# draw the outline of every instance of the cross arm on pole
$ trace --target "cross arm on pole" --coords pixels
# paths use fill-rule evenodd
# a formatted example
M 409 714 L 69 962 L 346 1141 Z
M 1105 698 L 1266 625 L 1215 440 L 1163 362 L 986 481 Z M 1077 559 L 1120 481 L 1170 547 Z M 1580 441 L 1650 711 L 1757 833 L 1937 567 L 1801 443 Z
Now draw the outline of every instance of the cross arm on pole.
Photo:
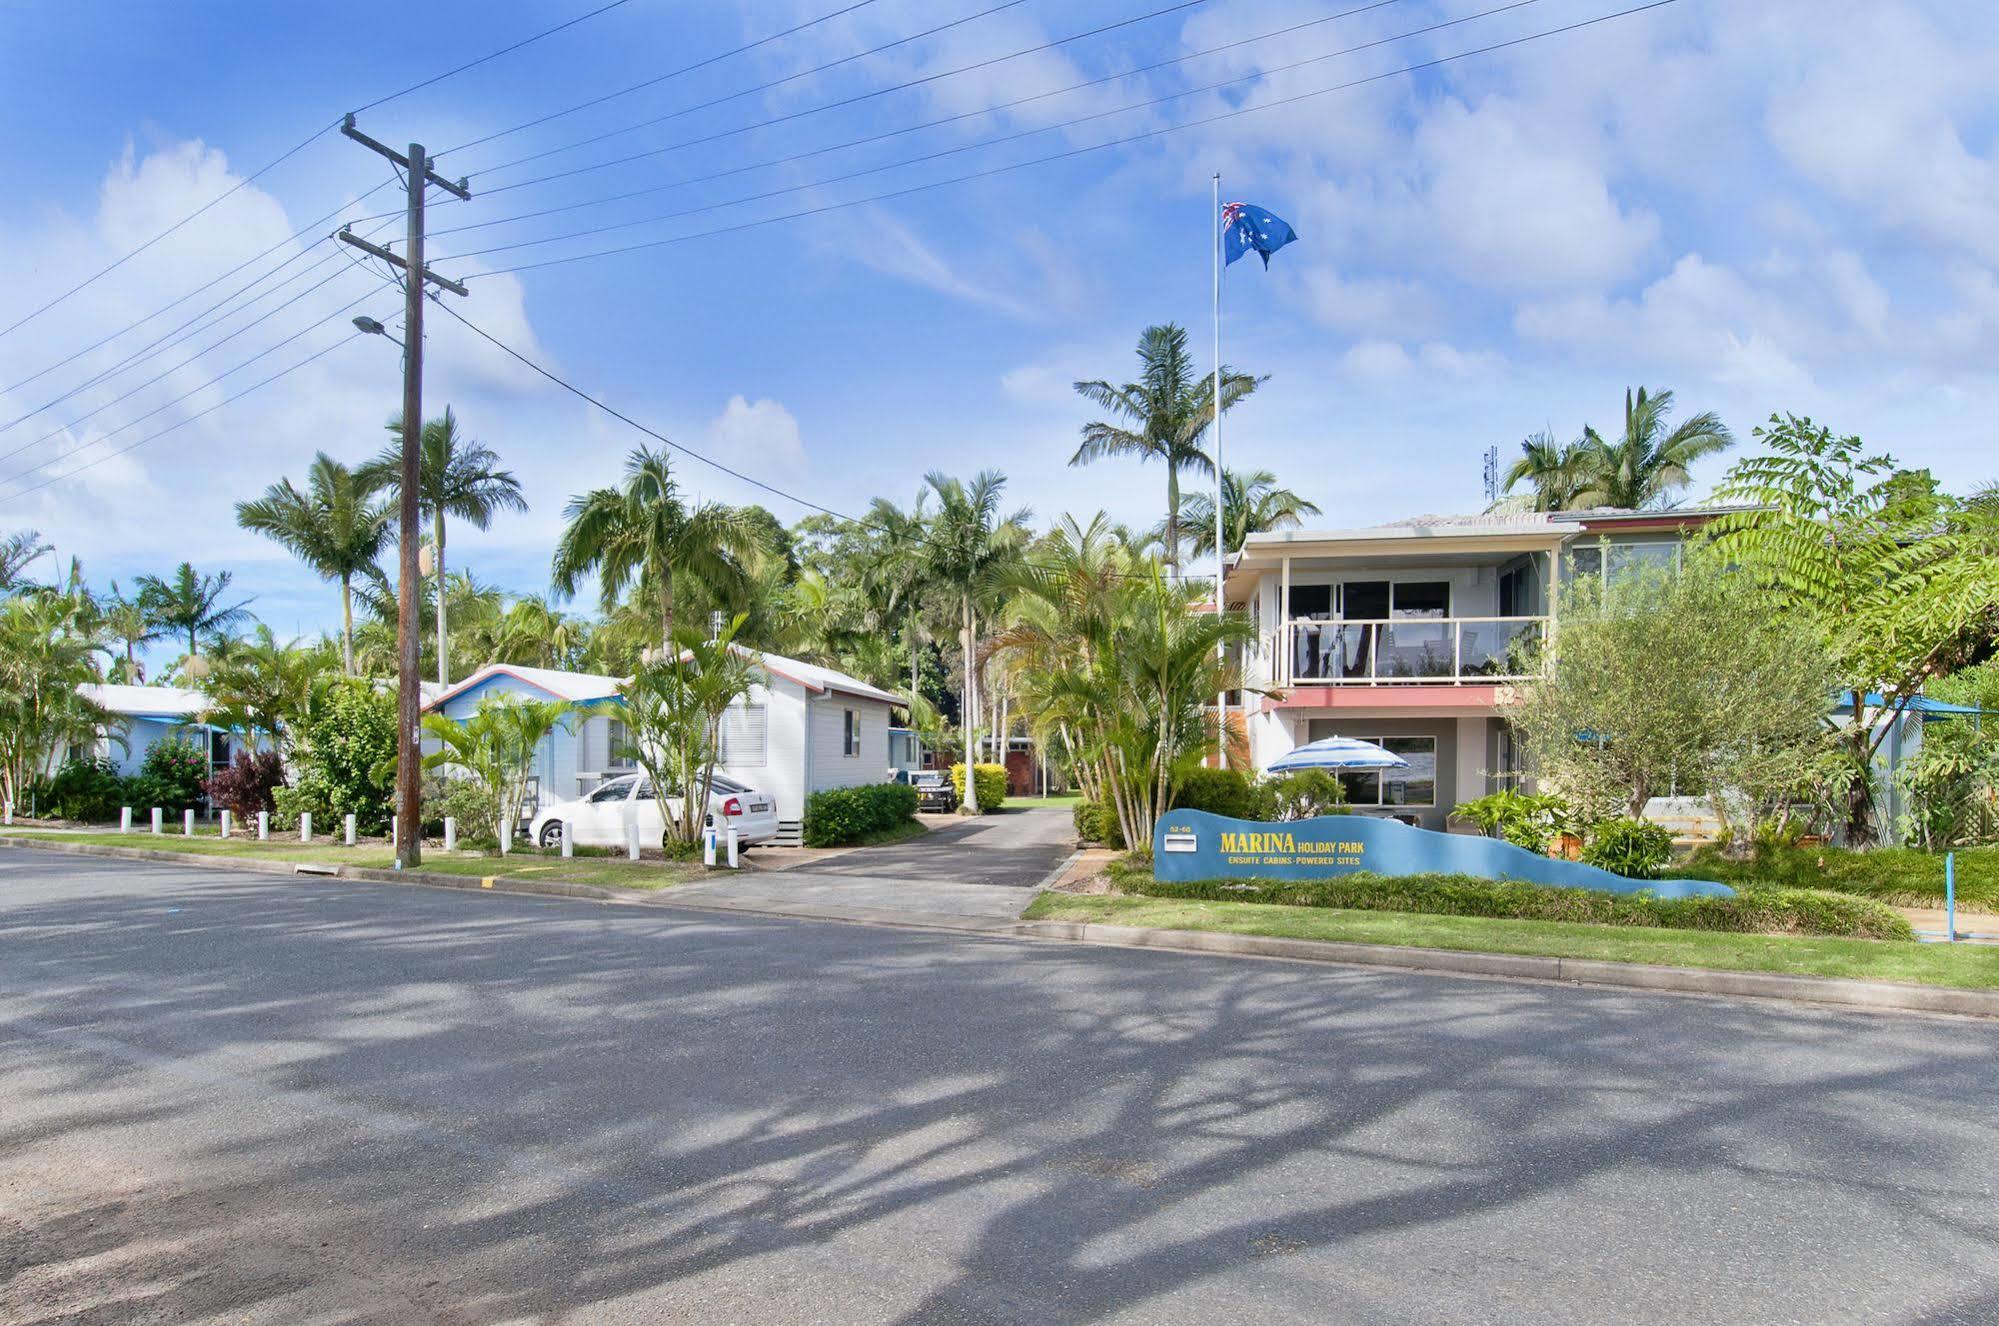
M 335 233 L 337 238 L 406 272 L 410 269 L 408 262 L 402 257 L 385 248 L 353 234 L 347 226 Z M 422 281 L 434 283 L 462 297 L 469 295 L 469 291 L 465 285 L 437 273 L 425 266 L 420 273 Z
M 341 131 L 344 135 L 392 161 L 406 170 L 412 169 L 411 162 L 405 153 L 398 152 L 358 130 L 354 113 L 348 113 L 344 118 Z M 453 181 L 440 176 L 430 168 L 431 159 L 427 156 L 419 168 L 426 181 L 453 194 L 463 201 L 469 201 L 471 196 L 466 176 Z

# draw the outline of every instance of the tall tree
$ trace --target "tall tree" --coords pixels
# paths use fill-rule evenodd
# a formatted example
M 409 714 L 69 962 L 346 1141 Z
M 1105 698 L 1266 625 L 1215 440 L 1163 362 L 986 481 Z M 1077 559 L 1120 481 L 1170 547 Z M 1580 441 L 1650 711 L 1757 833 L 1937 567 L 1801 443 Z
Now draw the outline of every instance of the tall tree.
M 199 652 L 199 636 L 206 633 L 222 633 L 249 619 L 248 600 L 228 605 L 223 604 L 233 577 L 227 570 L 210 575 L 199 575 L 189 562 L 182 562 L 169 578 L 142 575 L 135 580 L 139 600 L 155 625 L 186 636 L 188 658 L 194 658 Z
M 1615 442 L 1606 441 L 1594 427 L 1586 425 L 1578 441 L 1559 447 L 1545 432 L 1522 442 L 1523 454 L 1506 473 L 1505 486 L 1508 491 L 1524 481 L 1532 486 L 1536 511 L 1604 507 L 1634 510 L 1665 503 L 1691 482 L 1691 467 L 1698 461 L 1734 446 L 1734 437 L 1713 411 L 1703 411 L 1668 429 L 1675 394 L 1669 390 L 1651 393 L 1643 386 L 1627 390 L 1622 433 Z
M 1224 533 L 1230 553 L 1240 550 L 1250 534 L 1299 527 L 1305 517 L 1320 514 L 1321 508 L 1287 488 L 1279 487 L 1274 473 L 1263 469 L 1244 473 L 1224 468 L 1222 479 Z M 1204 491 L 1187 494 L 1183 499 L 1180 528 L 1192 556 L 1203 557 L 1215 552 L 1214 498 Z
M 447 517 L 457 517 L 484 531 L 495 516 L 506 511 L 521 512 L 529 508 L 519 480 L 511 471 L 500 468 L 498 454 L 483 443 L 461 433 L 454 411 L 448 406 L 442 416 L 425 421 L 420 438 L 418 497 L 420 514 L 431 522 L 435 563 L 433 577 L 440 585 L 445 581 Z M 401 442 L 404 422 L 399 418 L 386 425 L 396 440 L 358 471 L 364 483 L 399 494 L 401 479 Z M 449 684 L 449 656 L 447 623 L 448 594 L 439 598 L 436 628 L 439 684 Z
M 932 584 L 926 553 L 930 519 L 926 508 L 927 492 L 921 492 L 908 512 L 887 498 L 875 497 L 863 521 L 873 537 L 859 570 L 862 581 L 889 620 L 900 619 L 910 670 L 910 696 L 916 697 L 920 688 L 920 655 L 923 601 Z
M 357 472 L 321 452 L 316 457 L 302 492 L 287 478 L 269 487 L 262 498 L 237 504 L 237 519 L 241 528 L 266 535 L 288 549 L 323 579 L 339 582 L 341 590 L 343 667 L 350 676 L 355 673 L 353 599 L 353 582 L 356 575 L 380 574 L 375 562 L 391 539 L 392 503 L 374 499 L 372 486 Z
M 1145 328 L 1136 347 L 1142 369 L 1138 381 L 1115 385 L 1104 379 L 1073 383 L 1077 393 L 1113 417 L 1084 425 L 1081 444 L 1069 463 L 1075 467 L 1118 455 L 1163 462 L 1167 471 L 1166 558 L 1177 575 L 1179 567 L 1180 477 L 1182 471 L 1213 475 L 1213 462 L 1201 445 L 1216 415 L 1212 375 L 1199 373 L 1188 350 L 1187 332 L 1175 323 Z M 1256 390 L 1268 377 L 1258 378 L 1223 367 L 1221 409 L 1225 411 Z
M 1848 838 L 1865 842 L 1876 830 L 1870 771 L 1876 754 L 1930 680 L 1988 654 L 1999 629 L 1999 504 L 1988 491 L 1959 502 L 1896 470 L 1892 457 L 1866 454 L 1858 436 L 1841 437 L 1806 417 L 1775 416 L 1754 434 L 1766 451 L 1736 463 L 1716 491 L 1717 500 L 1741 506 L 1710 527 L 1724 560 L 1770 587 L 1778 610 L 1815 623 L 1836 663 L 1852 717 L 1839 728 L 1851 775 L 1846 827 Z
M 1006 479 L 998 470 L 980 472 L 969 485 L 936 471 L 925 479 L 938 504 L 925 547 L 927 577 L 943 592 L 950 595 L 959 614 L 964 675 L 961 713 L 966 767 L 966 810 L 977 813 L 975 768 L 978 754 L 978 718 L 979 618 L 1014 576 L 1028 541 L 1031 513 L 1026 507 L 1006 516 L 1000 510 Z
M 553 587 L 563 596 L 573 596 L 582 577 L 596 572 L 607 612 L 627 585 L 657 606 L 661 645 L 673 638 L 676 577 L 692 580 L 718 601 L 737 601 L 747 580 L 746 563 L 760 549 L 757 524 L 738 510 L 711 502 L 692 506 L 684 502 L 664 451 L 641 446 L 628 455 L 622 483 L 572 497 L 565 511 L 567 524 L 558 542 L 552 568 Z
M 61 748 L 88 749 L 113 718 L 85 692 L 85 685 L 99 680 L 97 655 L 104 650 L 94 608 L 85 596 L 46 590 L 13 595 L 0 602 L 0 798 L 18 805 L 26 782 L 49 772 L 55 755 Z

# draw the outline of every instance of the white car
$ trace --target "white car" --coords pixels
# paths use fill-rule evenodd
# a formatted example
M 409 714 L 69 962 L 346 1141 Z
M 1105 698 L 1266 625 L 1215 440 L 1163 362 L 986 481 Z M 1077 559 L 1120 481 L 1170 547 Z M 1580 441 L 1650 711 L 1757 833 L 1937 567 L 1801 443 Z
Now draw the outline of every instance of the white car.
M 643 844 L 655 848 L 662 842 L 667 822 L 649 776 L 635 774 L 609 779 L 582 798 L 548 805 L 534 816 L 530 825 L 531 840 L 545 848 L 560 847 L 562 822 L 569 822 L 574 845 L 596 847 L 625 847 L 629 825 L 636 824 Z M 736 827 L 739 844 L 747 846 L 769 841 L 778 835 L 778 819 L 773 798 L 716 774 L 713 779 L 707 824 Z M 669 813 L 678 815 L 678 799 L 671 801 Z

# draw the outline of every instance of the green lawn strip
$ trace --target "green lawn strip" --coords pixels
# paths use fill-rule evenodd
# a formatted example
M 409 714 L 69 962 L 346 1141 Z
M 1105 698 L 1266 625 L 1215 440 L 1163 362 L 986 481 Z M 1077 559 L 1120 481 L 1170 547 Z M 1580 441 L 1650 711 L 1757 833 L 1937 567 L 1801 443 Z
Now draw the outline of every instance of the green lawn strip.
M 1002 805 L 1002 810 L 1021 808 L 1056 808 L 1071 809 L 1082 802 L 1081 794 L 1061 794 L 1044 797 L 1017 797 L 1009 795 Z
M 1999 946 L 1931 945 L 1814 937 L 1769 936 L 1304 907 L 1264 904 L 1042 893 L 1027 910 L 1023 919 L 1080 922 L 1477 952 L 1517 954 L 1723 970 L 1765 972 L 1983 989 L 1999 989 Z
M 446 855 L 439 846 L 428 846 L 420 869 L 426 872 L 484 878 L 556 881 L 641 890 L 666 888 L 702 874 L 701 865 L 645 859 L 635 863 L 618 856 L 584 852 L 566 861 L 558 855 L 519 850 L 506 856 L 462 850 Z M 296 840 L 222 839 L 211 831 L 191 838 L 176 834 L 11 831 L 7 836 L 15 839 L 172 852 L 194 856 L 226 857 L 284 863 L 310 862 L 389 870 L 394 866 L 394 850 L 383 844 L 359 844 L 351 848 L 332 842 L 300 843 Z

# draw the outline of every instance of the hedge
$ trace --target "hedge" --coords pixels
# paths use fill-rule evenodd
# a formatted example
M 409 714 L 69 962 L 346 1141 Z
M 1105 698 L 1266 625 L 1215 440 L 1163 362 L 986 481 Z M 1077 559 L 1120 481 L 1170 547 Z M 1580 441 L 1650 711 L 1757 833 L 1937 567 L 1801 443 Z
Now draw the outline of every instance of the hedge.
M 820 847 L 851 845 L 914 820 L 920 802 L 916 789 L 910 785 L 884 783 L 829 789 L 813 793 L 806 801 L 802 838 L 807 846 Z
M 976 784 L 978 807 L 981 813 L 988 813 L 999 809 L 1007 798 L 1008 780 L 1005 768 L 999 764 L 982 763 L 977 766 L 977 779 Z M 951 766 L 950 775 L 961 804 L 965 802 L 965 780 L 963 763 Z
M 1945 897 L 1944 856 L 1906 848 L 1851 849 L 1764 844 L 1744 858 L 1732 857 L 1713 847 L 1704 847 L 1660 873 L 1663 877 L 1705 879 L 1737 885 L 1757 885 L 1824 890 L 1866 897 L 1898 906 L 1941 906 Z M 1959 905 L 1999 911 L 1999 846 L 1956 851 L 1956 891 Z
M 1146 896 L 1508 919 L 1557 921 L 1739 933 L 1821 935 L 1890 940 L 1914 940 L 1908 921 L 1885 905 L 1867 899 L 1826 891 L 1746 886 L 1735 897 L 1662 898 L 1649 894 L 1618 894 L 1446 873 L 1388 877 L 1363 871 L 1318 881 L 1216 880 L 1183 883 L 1156 881 L 1148 870 L 1120 863 L 1109 872 L 1121 890 Z

